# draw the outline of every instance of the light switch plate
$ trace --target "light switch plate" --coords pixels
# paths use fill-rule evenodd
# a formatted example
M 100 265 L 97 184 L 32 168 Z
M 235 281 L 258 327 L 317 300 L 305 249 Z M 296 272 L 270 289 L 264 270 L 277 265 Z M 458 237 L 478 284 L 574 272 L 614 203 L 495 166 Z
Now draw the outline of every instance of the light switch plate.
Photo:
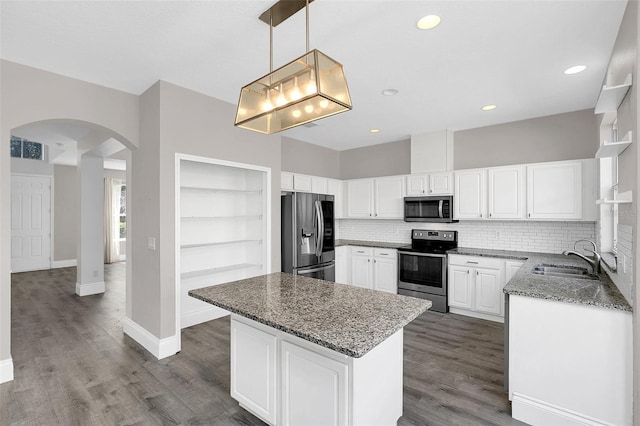
M 156 250 L 156 239 L 153 237 L 148 237 L 148 248 L 151 250 Z

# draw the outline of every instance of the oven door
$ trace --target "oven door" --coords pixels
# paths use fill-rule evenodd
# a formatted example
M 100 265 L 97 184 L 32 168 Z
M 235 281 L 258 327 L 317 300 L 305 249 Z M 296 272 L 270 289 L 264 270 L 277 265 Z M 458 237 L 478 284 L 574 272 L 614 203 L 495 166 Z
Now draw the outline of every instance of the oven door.
M 399 288 L 432 294 L 447 296 L 446 260 L 446 254 L 439 254 L 408 252 L 402 252 L 398 251 L 398 258 Z

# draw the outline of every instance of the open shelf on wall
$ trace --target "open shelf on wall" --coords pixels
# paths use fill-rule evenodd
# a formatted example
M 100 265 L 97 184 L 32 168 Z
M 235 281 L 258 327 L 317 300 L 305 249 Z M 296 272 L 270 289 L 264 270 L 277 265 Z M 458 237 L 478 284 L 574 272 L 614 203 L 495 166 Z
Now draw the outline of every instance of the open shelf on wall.
M 623 204 L 632 203 L 632 191 L 625 191 L 627 192 L 619 193 L 616 199 L 610 199 L 612 200 L 604 199 L 600 199 L 596 201 L 596 204 L 602 205 L 605 204 Z
M 235 240 L 216 242 L 205 243 L 185 244 L 180 246 L 181 249 L 188 249 L 208 247 L 220 246 L 236 244 L 249 243 L 260 243 L 263 241 L 260 239 L 243 239 L 241 240 Z
M 628 74 L 623 84 L 612 86 L 603 86 L 593 112 L 597 114 L 609 112 L 617 110 L 626 95 L 632 84 L 632 75 Z
M 258 189 L 254 190 L 239 189 L 221 188 L 204 187 L 192 186 L 180 186 L 181 190 L 194 191 L 225 193 L 250 194 L 261 194 L 262 190 Z
M 632 133 L 633 132 L 629 131 L 622 140 L 617 142 L 611 143 L 606 143 L 600 146 L 596 154 L 595 158 L 601 158 L 614 157 L 618 156 L 628 148 L 632 143 Z
M 262 268 L 263 264 L 257 264 L 241 263 L 239 264 L 234 264 L 216 268 L 210 268 L 181 273 L 181 278 L 184 279 L 200 277 L 209 275 L 213 275 L 226 273 L 235 271 L 246 270 L 257 268 Z

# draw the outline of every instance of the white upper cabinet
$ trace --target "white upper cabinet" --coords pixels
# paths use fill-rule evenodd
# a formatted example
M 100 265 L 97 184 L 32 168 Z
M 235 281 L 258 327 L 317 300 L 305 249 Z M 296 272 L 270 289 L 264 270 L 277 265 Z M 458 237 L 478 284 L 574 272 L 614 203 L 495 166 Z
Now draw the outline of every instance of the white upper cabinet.
M 527 217 L 531 219 L 582 219 L 582 161 L 566 161 L 560 162 L 536 164 L 527 166 Z
M 312 192 L 312 177 L 306 175 L 294 174 L 294 190 L 300 192 Z
M 404 204 L 403 200 L 404 194 L 404 176 L 395 176 L 375 179 L 357 179 L 347 181 L 347 217 L 352 218 L 369 218 L 402 219 Z
M 482 219 L 486 217 L 486 198 L 485 194 L 486 182 L 486 169 L 475 169 L 455 172 L 455 188 L 454 211 L 454 218 L 459 219 Z
M 347 181 L 347 217 L 352 218 L 368 218 L 373 217 L 374 179 L 359 179 Z
M 516 166 L 514 167 L 501 167 L 488 169 L 488 217 L 491 219 L 523 219 L 525 216 L 526 203 L 525 166 Z
M 438 172 L 429 174 L 409 175 L 406 179 L 406 192 L 407 196 L 436 195 L 453 194 L 453 172 Z
M 328 189 L 328 179 L 323 177 L 319 177 L 313 176 L 311 178 L 311 191 L 312 193 L 323 194 L 329 194 Z
M 334 216 L 337 220 L 345 217 L 344 212 L 344 202 L 343 185 L 343 181 L 336 179 L 327 179 L 327 194 L 334 196 Z
M 281 190 L 288 191 L 293 191 L 294 181 L 294 174 L 289 172 L 281 172 Z
M 374 183 L 375 189 L 375 208 L 373 213 L 374 217 L 381 218 L 403 218 L 403 214 L 404 204 L 403 200 L 404 194 L 404 179 L 401 175 L 395 177 L 381 178 L 375 179 Z

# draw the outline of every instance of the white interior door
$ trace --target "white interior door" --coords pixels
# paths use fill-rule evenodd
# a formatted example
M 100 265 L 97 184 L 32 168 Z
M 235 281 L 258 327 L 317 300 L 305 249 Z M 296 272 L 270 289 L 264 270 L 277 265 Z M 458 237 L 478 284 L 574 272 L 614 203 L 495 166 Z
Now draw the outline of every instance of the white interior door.
M 50 268 L 51 234 L 51 176 L 20 175 L 14 174 L 11 178 L 11 238 L 12 272 L 18 272 L 45 269 Z

